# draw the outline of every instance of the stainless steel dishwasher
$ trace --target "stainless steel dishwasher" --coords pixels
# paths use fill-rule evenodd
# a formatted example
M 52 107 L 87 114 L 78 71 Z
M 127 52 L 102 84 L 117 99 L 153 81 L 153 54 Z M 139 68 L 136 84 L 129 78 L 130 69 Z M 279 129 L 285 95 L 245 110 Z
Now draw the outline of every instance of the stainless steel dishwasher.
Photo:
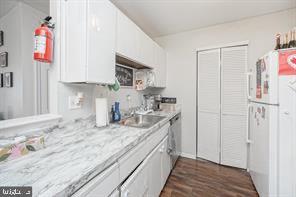
M 173 168 L 177 160 L 181 153 L 181 132 L 182 128 L 181 121 L 181 113 L 180 113 L 176 115 L 170 120 L 170 131 L 168 131 L 172 133 L 168 135 L 172 138 L 168 140 L 171 140 L 175 141 L 172 143 L 176 145 L 174 147 L 170 154 L 171 156 L 172 166 Z

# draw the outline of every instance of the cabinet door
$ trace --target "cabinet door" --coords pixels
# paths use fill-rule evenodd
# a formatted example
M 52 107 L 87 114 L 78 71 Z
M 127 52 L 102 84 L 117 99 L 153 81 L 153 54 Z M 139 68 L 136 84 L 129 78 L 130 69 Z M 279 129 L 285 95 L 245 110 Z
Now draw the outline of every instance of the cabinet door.
M 117 36 L 116 47 L 116 51 L 119 55 L 135 61 L 139 60 L 139 33 L 140 29 L 126 16 L 119 10 L 117 10 L 117 33 L 116 38 Z
M 99 83 L 108 84 L 113 84 L 115 80 L 115 51 L 116 29 L 116 8 L 110 1 L 106 0 L 102 0 L 98 1 L 88 1 L 88 21 L 87 25 L 88 39 L 87 41 L 88 45 L 87 52 L 88 56 L 87 63 L 87 82 Z
M 161 144 L 159 144 L 150 154 L 147 159 L 148 161 L 148 173 L 149 171 L 148 178 L 149 189 L 148 192 L 148 196 L 159 196 L 160 193 L 162 189 L 162 182 L 163 182 L 161 178 L 161 156 L 162 158 L 161 149 Z
M 155 74 L 155 87 L 166 87 L 166 53 L 164 49 L 160 47 L 157 43 L 155 43 L 154 50 L 154 55 L 155 63 L 153 69 L 153 70 Z
M 119 172 L 118 163 L 116 163 L 111 166 L 98 175 L 92 179 L 78 190 L 77 192 L 73 194 L 73 197 L 85 197 L 102 196 L 106 196 L 110 195 L 115 188 L 117 188 L 120 183 L 119 178 Z
M 85 77 L 86 73 L 87 35 L 86 29 L 87 23 L 87 6 L 86 2 L 82 1 L 72 0 L 62 0 L 61 3 L 61 40 L 61 81 L 66 82 L 83 82 L 87 79 Z
M 147 196 L 148 190 L 148 170 L 147 161 L 144 161 L 132 174 L 124 183 L 121 187 L 121 193 L 123 197 L 140 197 Z
M 153 68 L 154 66 L 155 61 L 154 60 L 154 41 L 147 35 L 141 30 L 139 32 L 139 41 L 140 53 L 139 62 L 149 67 Z
M 161 188 L 163 188 L 169 175 L 171 171 L 172 166 L 171 162 L 171 158 L 167 151 L 168 147 L 167 145 L 168 143 L 168 137 L 167 137 L 162 141 L 161 146 L 161 178 L 162 182 L 161 184 Z

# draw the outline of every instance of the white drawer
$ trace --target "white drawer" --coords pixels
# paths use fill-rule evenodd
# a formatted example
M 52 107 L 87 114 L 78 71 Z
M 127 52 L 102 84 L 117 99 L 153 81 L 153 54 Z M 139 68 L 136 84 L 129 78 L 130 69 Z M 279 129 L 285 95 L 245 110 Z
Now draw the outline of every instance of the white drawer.
M 118 163 L 115 163 L 107 169 L 87 183 L 79 190 L 72 196 L 77 197 L 94 197 L 98 196 L 102 197 L 109 196 L 116 187 L 120 184 L 119 177 L 119 167 Z
M 118 160 L 119 164 L 120 174 L 120 181 L 123 181 L 141 162 L 145 158 L 148 153 L 148 150 L 146 145 L 145 147 L 146 141 L 144 141 L 142 142 Z
M 163 139 L 168 133 L 169 123 L 168 123 L 162 127 L 157 131 L 150 136 L 147 140 L 147 149 L 149 150 L 148 153 L 150 153 Z

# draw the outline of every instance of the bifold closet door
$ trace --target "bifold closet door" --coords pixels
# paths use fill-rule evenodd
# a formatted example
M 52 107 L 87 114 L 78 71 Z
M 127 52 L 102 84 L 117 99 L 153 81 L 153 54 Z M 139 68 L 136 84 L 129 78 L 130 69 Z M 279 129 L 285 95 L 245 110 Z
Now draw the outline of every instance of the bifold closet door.
M 198 112 L 198 132 L 197 157 L 219 163 L 220 159 L 219 155 L 220 147 L 220 48 L 215 50 L 210 50 L 206 51 L 198 52 Z
M 247 125 L 247 86 L 246 74 L 247 68 L 247 46 L 242 46 L 238 47 L 222 48 L 221 51 L 221 164 L 242 168 L 246 168 L 247 162 L 247 145 L 246 141 Z

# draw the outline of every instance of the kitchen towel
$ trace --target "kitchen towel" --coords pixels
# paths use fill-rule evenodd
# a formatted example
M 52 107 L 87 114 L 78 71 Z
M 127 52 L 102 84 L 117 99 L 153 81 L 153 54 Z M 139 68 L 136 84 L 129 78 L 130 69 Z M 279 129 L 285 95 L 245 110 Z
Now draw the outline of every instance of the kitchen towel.
M 170 155 L 175 155 L 176 153 L 176 140 L 173 132 L 172 132 L 171 128 L 169 128 L 168 135 L 168 140 L 167 144 L 168 142 L 167 147 L 168 145 L 167 153 Z

